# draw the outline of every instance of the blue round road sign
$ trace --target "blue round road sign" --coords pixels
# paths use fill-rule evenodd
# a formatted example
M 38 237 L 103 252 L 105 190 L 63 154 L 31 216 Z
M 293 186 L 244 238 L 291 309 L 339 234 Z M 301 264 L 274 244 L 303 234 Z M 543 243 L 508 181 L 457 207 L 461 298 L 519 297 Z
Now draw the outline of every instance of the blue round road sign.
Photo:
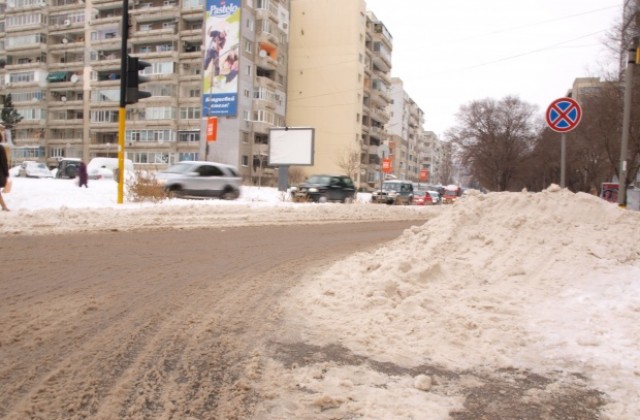
M 549 106 L 546 113 L 546 122 L 551 129 L 558 132 L 568 132 L 575 128 L 581 120 L 582 112 L 579 103 L 571 98 L 564 97 L 554 100 Z

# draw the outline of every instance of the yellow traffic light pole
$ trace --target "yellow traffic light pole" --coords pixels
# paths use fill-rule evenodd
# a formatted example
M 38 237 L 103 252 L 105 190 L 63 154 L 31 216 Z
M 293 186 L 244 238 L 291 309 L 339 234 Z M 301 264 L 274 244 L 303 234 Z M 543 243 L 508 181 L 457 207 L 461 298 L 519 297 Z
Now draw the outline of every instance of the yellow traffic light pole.
M 123 13 L 121 41 L 121 57 L 120 92 L 119 115 L 118 152 L 118 176 L 117 203 L 122 205 L 124 196 L 124 173 L 125 151 L 125 130 L 126 108 L 127 69 L 128 60 L 127 47 L 129 25 L 128 0 L 123 0 Z

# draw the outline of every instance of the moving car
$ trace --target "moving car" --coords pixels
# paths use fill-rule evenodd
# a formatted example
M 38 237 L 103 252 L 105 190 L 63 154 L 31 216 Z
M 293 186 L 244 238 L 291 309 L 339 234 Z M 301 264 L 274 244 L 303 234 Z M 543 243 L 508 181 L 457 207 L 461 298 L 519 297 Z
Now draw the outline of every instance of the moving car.
M 238 174 L 237 169 L 233 166 L 221 163 L 204 161 L 181 161 L 165 170 L 158 172 L 155 177 L 159 185 L 164 188 L 170 197 L 191 198 L 209 198 L 234 199 L 239 198 L 242 179 Z
M 350 203 L 354 201 L 356 193 L 356 189 L 352 179 L 344 175 L 312 175 L 303 183 L 298 186 L 291 189 L 292 200 L 295 202 L 304 202 L 308 201 L 317 202 L 324 202 L 335 201 L 343 203 Z
M 416 190 L 418 191 L 414 191 L 413 200 L 413 204 L 418 205 L 430 205 L 435 204 L 432 197 L 428 191 L 420 190 Z
M 33 161 L 25 161 L 21 163 L 19 170 L 18 176 L 24 177 L 39 178 L 53 178 L 53 174 L 44 163 Z
M 390 180 L 383 183 L 382 188 L 372 193 L 371 199 L 373 203 L 396 204 L 403 204 L 407 205 L 412 204 L 413 200 L 414 191 L 412 182 L 399 180 Z

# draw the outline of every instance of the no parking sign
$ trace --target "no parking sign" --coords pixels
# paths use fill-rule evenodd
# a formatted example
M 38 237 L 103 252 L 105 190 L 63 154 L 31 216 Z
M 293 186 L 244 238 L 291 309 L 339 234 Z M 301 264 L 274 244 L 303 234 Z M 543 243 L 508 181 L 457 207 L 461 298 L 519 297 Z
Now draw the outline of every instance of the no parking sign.
M 573 130 L 580 122 L 582 114 L 581 106 L 573 98 L 563 97 L 552 102 L 547 109 L 546 116 L 546 121 L 548 125 L 552 130 L 563 133 Z

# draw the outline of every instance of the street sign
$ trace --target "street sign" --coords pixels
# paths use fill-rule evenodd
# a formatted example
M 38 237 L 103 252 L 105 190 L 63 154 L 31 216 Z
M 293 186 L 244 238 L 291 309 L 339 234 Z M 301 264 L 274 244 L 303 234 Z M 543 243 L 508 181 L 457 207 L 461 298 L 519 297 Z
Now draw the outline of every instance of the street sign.
M 390 153 L 390 150 L 388 146 L 389 145 L 383 144 L 378 147 L 377 155 L 382 159 L 389 157 Z
M 581 108 L 577 101 L 571 98 L 564 97 L 555 100 L 548 106 L 546 114 L 546 121 L 548 125 L 552 130 L 563 133 L 573 130 L 580 122 L 582 114 Z
M 384 173 L 388 173 L 387 174 L 392 172 L 392 168 L 391 159 L 389 158 L 384 158 L 382 162 L 382 169 Z
M 217 140 L 217 136 L 218 118 L 216 117 L 208 117 L 207 120 L 207 125 L 206 138 L 207 142 L 214 142 Z
M 429 177 L 429 173 L 428 169 L 424 168 L 420 170 L 419 179 L 421 181 L 428 181 Z

